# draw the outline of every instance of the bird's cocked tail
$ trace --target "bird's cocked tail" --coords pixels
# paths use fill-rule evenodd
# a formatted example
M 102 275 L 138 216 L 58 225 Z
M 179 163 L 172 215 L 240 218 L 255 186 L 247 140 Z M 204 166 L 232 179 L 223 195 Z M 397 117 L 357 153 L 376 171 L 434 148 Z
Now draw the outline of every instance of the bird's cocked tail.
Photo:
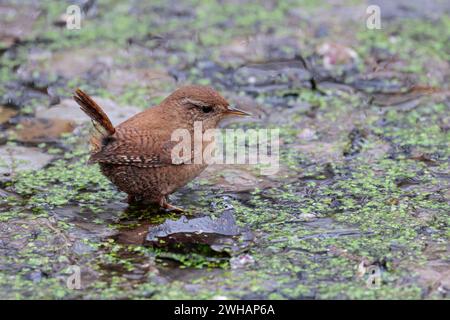
M 102 135 L 104 137 L 114 134 L 115 129 L 110 120 L 106 114 L 98 104 L 88 95 L 81 90 L 77 89 L 73 97 L 76 102 L 80 105 L 81 110 L 89 116 L 93 122 L 94 126 Z

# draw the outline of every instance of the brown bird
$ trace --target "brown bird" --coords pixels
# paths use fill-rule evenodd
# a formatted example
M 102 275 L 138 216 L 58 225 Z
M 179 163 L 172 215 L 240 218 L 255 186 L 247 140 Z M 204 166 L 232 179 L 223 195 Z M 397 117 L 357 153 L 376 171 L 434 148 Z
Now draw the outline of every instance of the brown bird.
M 207 164 L 190 162 L 174 163 L 171 156 L 172 148 L 179 142 L 171 140 L 172 132 L 177 129 L 187 129 L 194 138 L 194 122 L 201 121 L 203 133 L 208 129 L 216 128 L 221 120 L 230 115 L 250 115 L 242 110 L 231 108 L 229 103 L 218 93 L 210 87 L 193 85 L 179 88 L 166 98 L 158 105 L 137 114 L 115 127 L 102 109 L 96 102 L 80 89 L 76 90 L 74 98 L 84 112 L 92 119 L 94 126 L 100 134 L 93 135 L 91 142 L 92 149 L 90 163 L 99 163 L 102 173 L 122 191 L 128 194 L 128 203 L 139 202 L 156 204 L 165 209 L 179 211 L 183 210 L 168 203 L 167 196 L 186 184 L 198 175 L 206 168 Z M 194 157 L 193 152 L 190 161 Z M 203 145 L 202 150 L 207 146 Z

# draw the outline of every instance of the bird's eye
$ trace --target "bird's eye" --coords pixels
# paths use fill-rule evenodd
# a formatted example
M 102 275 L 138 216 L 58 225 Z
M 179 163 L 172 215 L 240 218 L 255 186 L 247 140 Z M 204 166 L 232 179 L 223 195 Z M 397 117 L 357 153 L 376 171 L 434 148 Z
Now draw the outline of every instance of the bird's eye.
M 214 109 L 210 106 L 204 106 L 203 105 L 202 110 L 204 113 L 208 113 L 212 111 Z

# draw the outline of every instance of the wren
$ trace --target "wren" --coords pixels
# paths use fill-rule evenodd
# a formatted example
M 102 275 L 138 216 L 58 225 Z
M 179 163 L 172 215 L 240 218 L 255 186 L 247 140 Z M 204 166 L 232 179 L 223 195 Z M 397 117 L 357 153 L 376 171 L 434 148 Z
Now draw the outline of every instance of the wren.
M 159 104 L 135 115 L 115 127 L 100 106 L 89 96 L 80 89 L 76 90 L 74 98 L 81 108 L 91 119 L 99 134 L 94 134 L 91 139 L 91 149 L 90 163 L 98 163 L 103 174 L 124 193 L 128 194 L 128 203 L 138 202 L 148 204 L 155 204 L 167 210 L 184 211 L 168 203 L 167 197 L 196 177 L 206 168 L 207 164 L 188 161 L 174 163 L 171 154 L 172 148 L 177 143 L 171 140 L 172 132 L 178 129 L 187 129 L 193 137 L 195 122 L 201 121 L 203 130 L 216 128 L 223 119 L 231 115 L 245 116 L 250 114 L 232 107 L 216 90 L 206 86 L 190 85 L 181 87 L 172 93 Z

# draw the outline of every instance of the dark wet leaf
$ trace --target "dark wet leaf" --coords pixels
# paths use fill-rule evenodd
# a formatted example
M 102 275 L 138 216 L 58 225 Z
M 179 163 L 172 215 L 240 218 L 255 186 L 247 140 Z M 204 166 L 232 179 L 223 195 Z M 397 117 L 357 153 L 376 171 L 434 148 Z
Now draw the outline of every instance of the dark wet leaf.
M 152 245 L 159 247 L 165 247 L 174 244 L 183 244 L 189 246 L 206 244 L 214 251 L 219 252 L 234 253 L 244 251 L 253 239 L 253 235 L 249 230 L 238 227 L 231 210 L 227 210 L 217 219 L 213 219 L 208 216 L 191 219 L 187 219 L 184 215 L 178 221 L 167 220 L 162 224 L 154 227 L 150 227 L 149 232 L 146 238 L 146 243 Z

